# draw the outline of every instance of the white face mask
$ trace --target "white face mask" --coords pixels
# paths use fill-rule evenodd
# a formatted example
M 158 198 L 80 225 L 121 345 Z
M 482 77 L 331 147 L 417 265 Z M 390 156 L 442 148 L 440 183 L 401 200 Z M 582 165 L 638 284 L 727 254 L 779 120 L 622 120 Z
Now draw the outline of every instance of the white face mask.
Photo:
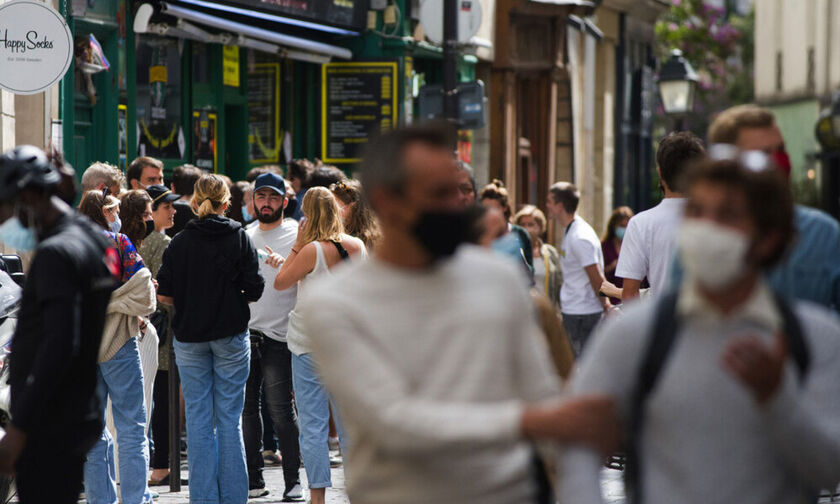
M 747 273 L 746 257 L 751 243 L 746 234 L 706 220 L 685 218 L 677 234 L 677 245 L 681 261 L 687 276 L 693 280 L 714 291 L 718 291 L 731 285 Z

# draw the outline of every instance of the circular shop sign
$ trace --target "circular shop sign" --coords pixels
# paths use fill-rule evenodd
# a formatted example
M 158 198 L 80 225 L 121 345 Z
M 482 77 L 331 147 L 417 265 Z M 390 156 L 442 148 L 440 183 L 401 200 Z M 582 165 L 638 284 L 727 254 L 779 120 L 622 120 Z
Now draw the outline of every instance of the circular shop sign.
M 46 90 L 61 79 L 68 70 L 73 57 L 73 40 L 71 32 L 62 16 L 54 9 L 38 1 L 32 0 L 17 0 L 0 5 L 0 87 L 16 94 L 33 94 Z

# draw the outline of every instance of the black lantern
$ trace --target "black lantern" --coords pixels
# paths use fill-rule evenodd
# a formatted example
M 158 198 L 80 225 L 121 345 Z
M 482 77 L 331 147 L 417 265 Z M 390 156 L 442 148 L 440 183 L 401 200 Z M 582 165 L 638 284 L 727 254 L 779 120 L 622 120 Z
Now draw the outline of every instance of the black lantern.
M 673 49 L 670 57 L 660 68 L 658 83 L 660 95 L 666 115 L 682 118 L 693 109 L 698 76 L 693 68 L 678 49 Z

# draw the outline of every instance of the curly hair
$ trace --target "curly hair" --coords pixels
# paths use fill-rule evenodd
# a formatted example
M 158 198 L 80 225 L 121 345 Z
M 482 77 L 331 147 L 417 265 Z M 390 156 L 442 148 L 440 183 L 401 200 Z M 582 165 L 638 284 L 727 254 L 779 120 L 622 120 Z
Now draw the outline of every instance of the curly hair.
M 130 190 L 121 195 L 120 200 L 120 213 L 122 222 L 121 233 L 125 234 L 136 247 L 139 248 L 146 236 L 146 225 L 143 216 L 149 203 L 153 202 L 151 196 L 144 190 Z
M 352 205 L 350 212 L 344 222 L 346 233 L 362 240 L 368 249 L 372 249 L 381 236 L 381 232 L 378 221 L 363 194 L 361 183 L 357 180 L 351 179 L 330 185 L 330 189 L 338 200 L 345 205 Z
M 509 198 L 508 192 L 503 182 L 498 179 L 494 179 L 493 181 L 482 189 L 479 199 L 481 201 L 488 199 L 497 201 L 501 205 L 506 220 L 510 221 L 513 213 Z

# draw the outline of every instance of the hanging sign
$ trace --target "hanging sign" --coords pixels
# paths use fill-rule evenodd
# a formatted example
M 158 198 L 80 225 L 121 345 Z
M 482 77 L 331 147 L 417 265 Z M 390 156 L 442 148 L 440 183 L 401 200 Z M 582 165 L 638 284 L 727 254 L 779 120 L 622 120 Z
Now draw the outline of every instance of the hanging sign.
M 396 62 L 352 62 L 323 64 L 322 95 L 322 160 L 327 163 L 360 163 L 363 150 L 371 134 L 377 131 L 385 131 L 395 127 L 397 119 L 397 94 L 398 68 Z
M 68 70 L 73 57 L 73 39 L 70 29 L 61 15 L 51 7 L 39 1 L 27 0 L 17 0 L 0 5 L 0 69 L 0 87 L 13 93 L 26 95 L 38 93 L 47 89 L 59 81 Z
M 223 46 L 223 86 L 239 87 L 240 83 L 240 65 L 239 46 Z

